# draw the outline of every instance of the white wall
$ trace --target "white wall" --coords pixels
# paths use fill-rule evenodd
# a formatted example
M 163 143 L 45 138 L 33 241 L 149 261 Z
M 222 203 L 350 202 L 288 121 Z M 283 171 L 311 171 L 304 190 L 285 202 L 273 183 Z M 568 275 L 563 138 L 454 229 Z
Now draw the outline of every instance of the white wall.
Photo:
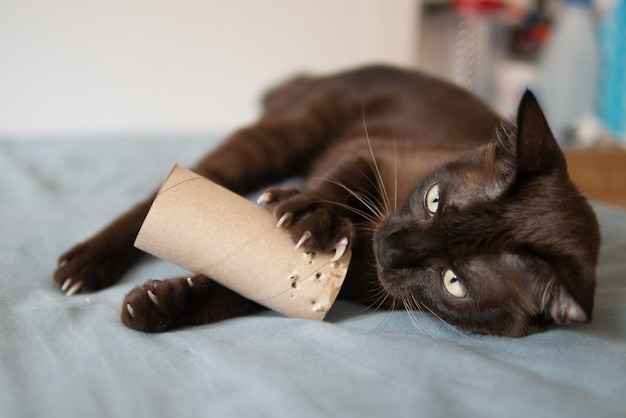
M 74 0 L 0 0 L 0 136 L 20 137 L 125 133 L 202 132 L 233 127 L 251 120 L 256 113 L 257 98 L 267 85 L 299 71 L 329 71 L 365 62 L 382 61 L 403 65 L 414 65 L 417 57 L 419 14 L 419 0 Z

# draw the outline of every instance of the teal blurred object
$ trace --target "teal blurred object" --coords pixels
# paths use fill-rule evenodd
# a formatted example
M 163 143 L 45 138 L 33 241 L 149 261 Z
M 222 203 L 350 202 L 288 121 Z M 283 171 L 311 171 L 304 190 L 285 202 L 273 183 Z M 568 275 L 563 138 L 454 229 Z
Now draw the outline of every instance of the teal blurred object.
M 626 78 L 625 74 L 626 64 L 626 0 L 618 0 L 613 9 L 606 15 L 601 24 L 599 33 L 602 61 L 602 72 L 600 92 L 599 114 L 604 124 L 619 141 L 626 143 Z

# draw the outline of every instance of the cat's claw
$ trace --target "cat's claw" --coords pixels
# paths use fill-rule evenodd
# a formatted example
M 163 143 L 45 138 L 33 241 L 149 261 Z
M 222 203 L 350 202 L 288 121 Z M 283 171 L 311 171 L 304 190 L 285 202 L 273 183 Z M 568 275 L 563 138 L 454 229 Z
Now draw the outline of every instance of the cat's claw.
M 159 305 L 159 301 L 158 298 L 155 293 L 152 292 L 152 290 L 148 290 L 147 294 L 150 299 L 154 304 L 158 306 Z
M 296 244 L 294 248 L 295 250 L 300 249 L 305 242 L 311 237 L 311 232 L 309 231 L 305 231 L 299 240 Z
M 194 287 L 194 283 L 191 277 L 187 277 L 186 279 L 187 283 L 190 288 L 193 287 Z
M 62 292 L 66 292 L 66 296 L 71 296 L 76 293 L 81 289 L 83 283 L 80 281 L 73 283 L 71 278 L 67 278 L 64 282 L 61 287 Z
M 263 204 L 263 205 L 269 202 L 272 198 L 272 197 L 271 193 L 266 191 L 259 196 L 256 202 L 260 205 Z
M 76 283 L 69 288 L 66 294 L 67 297 L 71 296 L 76 293 L 81 289 L 82 285 L 82 281 L 80 281 Z
M 276 225 L 277 228 L 286 227 L 284 228 L 288 227 L 293 219 L 293 213 L 289 212 L 287 212 L 281 216 L 278 221 Z
M 332 257 L 331 262 L 334 262 L 338 260 L 342 257 L 346 250 L 348 245 L 348 240 L 345 236 L 337 242 L 334 247 L 335 249 L 335 255 Z
M 135 315 L 134 310 L 131 304 L 129 303 L 127 304 L 126 305 L 126 309 L 130 317 L 134 318 Z

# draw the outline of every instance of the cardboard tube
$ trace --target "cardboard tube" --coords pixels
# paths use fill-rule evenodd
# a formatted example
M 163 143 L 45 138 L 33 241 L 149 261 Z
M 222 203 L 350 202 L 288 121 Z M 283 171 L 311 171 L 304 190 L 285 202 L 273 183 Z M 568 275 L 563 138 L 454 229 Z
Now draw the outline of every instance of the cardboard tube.
M 276 227 L 276 219 L 269 211 L 230 191 L 182 167 L 175 165 L 161 187 L 135 241 L 135 247 L 196 273 L 203 274 L 247 298 L 290 317 L 322 320 L 334 302 L 345 277 L 351 255 L 348 250 L 338 261 L 331 261 L 334 254 L 312 253 L 294 249 L 294 242 L 284 230 Z

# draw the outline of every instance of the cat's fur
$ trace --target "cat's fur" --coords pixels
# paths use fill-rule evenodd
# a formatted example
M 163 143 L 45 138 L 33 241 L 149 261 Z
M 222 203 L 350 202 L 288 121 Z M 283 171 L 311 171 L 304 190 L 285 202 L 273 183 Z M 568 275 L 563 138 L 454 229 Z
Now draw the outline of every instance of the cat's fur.
M 598 225 L 592 209 L 569 179 L 564 158 L 532 93 L 525 93 L 515 122 L 502 120 L 486 106 L 461 89 L 417 73 L 377 66 L 319 78 L 299 77 L 270 92 L 264 99 L 264 112 L 258 122 L 236 132 L 198 164 L 193 170 L 243 195 L 294 175 L 306 175 L 303 190 L 270 188 L 261 199 L 295 240 L 308 250 L 343 251 L 345 238 L 354 255 L 340 296 L 372 305 L 387 307 L 404 306 L 426 310 L 457 327 L 477 333 L 522 336 L 556 324 L 590 321 L 596 284 L 595 273 L 600 238 Z M 254 312 L 262 308 L 200 275 L 148 282 L 127 294 L 120 314 L 125 325 L 145 331 L 162 331 L 184 325 L 206 323 Z M 89 240 L 62 255 L 53 279 L 69 293 L 94 291 L 115 283 L 142 253 L 131 246 L 152 201 L 152 197 L 133 208 Z

